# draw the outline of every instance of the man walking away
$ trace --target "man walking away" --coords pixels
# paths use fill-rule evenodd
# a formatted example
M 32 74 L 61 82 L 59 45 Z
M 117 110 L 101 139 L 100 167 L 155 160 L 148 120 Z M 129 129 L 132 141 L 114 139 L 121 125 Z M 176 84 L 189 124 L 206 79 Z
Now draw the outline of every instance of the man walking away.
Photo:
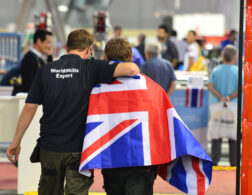
M 115 168 L 103 169 L 102 172 L 104 180 L 104 187 L 107 195 L 153 195 L 153 190 L 154 180 L 156 179 L 157 173 L 157 166 L 141 166 L 137 167 L 131 167 Z M 113 38 L 108 41 L 105 47 L 105 58 L 109 60 L 113 60 L 129 62 L 133 59 L 131 47 L 130 43 L 126 40 L 121 38 Z M 144 101 L 144 97 L 143 98 Z
M 68 37 L 66 46 L 67 54 L 63 56 L 58 60 L 43 66 L 38 72 L 27 98 L 22 112 L 19 119 L 15 135 L 13 140 L 7 151 L 8 159 L 13 162 L 17 161 L 20 151 L 20 143 L 24 134 L 33 118 L 38 106 L 42 104 L 43 108 L 43 115 L 41 119 L 40 137 L 38 140 L 36 156 L 40 156 L 35 160 L 40 161 L 42 171 L 38 189 L 39 195 L 63 195 L 65 191 L 65 195 L 88 195 L 88 190 L 94 179 L 79 174 L 78 170 L 82 148 L 90 94 L 93 87 L 100 83 L 111 83 L 115 77 L 126 75 L 127 76 L 133 76 L 140 72 L 136 64 L 130 62 L 126 63 L 119 63 L 92 59 L 88 60 L 94 41 L 94 37 L 85 29 L 78 29 L 71 32 Z M 65 189 L 64 182 L 66 178 Z

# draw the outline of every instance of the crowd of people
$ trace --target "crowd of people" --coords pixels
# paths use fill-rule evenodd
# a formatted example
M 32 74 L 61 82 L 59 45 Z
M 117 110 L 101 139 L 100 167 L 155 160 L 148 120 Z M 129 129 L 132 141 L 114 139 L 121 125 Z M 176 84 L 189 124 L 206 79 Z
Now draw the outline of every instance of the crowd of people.
M 160 25 L 157 29 L 157 41 L 161 46 L 161 57 L 169 61 L 173 65 L 174 70 L 189 71 L 205 71 L 208 69 L 202 67 L 204 63 L 205 67 L 210 63 L 205 59 L 209 57 L 207 53 L 212 52 L 205 49 L 206 39 L 201 39 L 194 30 L 188 31 L 187 35 L 184 39 L 180 40 L 177 37 L 177 33 L 174 29 L 170 29 L 165 25 Z M 137 63 L 140 68 L 146 60 L 146 54 L 145 47 L 148 43 L 146 40 L 147 37 L 142 33 L 140 33 L 137 38 L 137 43 L 136 47 L 132 46 L 134 57 L 133 61 Z M 224 50 L 225 46 L 230 45 L 235 45 L 237 34 L 236 30 L 231 30 L 228 35 L 226 39 L 220 42 L 219 48 L 220 52 Z M 114 27 L 114 37 L 122 37 L 123 33 L 123 28 L 119 26 Z M 210 56 L 210 58 L 216 57 L 220 58 L 219 52 L 215 52 L 217 56 Z M 198 67 L 194 66 L 198 64 Z M 210 67 L 210 71 L 213 69 Z M 217 61 L 220 63 L 220 60 Z
M 85 124 L 87 113 L 89 96 L 93 87 L 100 83 L 111 83 L 115 77 L 124 76 L 133 76 L 141 72 L 149 77 L 157 83 L 166 91 L 167 95 L 171 96 L 176 87 L 176 77 L 174 73 L 174 69 L 190 71 L 202 54 L 200 45 L 196 42 L 197 36 L 196 32 L 192 30 L 188 32 L 186 40 L 178 40 L 176 30 L 171 31 L 164 25 L 160 25 L 157 30 L 157 41 L 146 43 L 144 34 L 139 34 L 137 47 L 132 47 L 126 39 L 121 38 L 122 28 L 118 25 L 114 30 L 114 37 L 109 40 L 105 46 L 104 57 L 108 61 L 93 59 L 89 59 L 94 41 L 94 36 L 84 29 L 73 30 L 68 36 L 66 47 L 67 54 L 52 62 L 52 47 L 51 43 L 52 33 L 45 30 L 37 30 L 34 35 L 34 44 L 30 51 L 23 56 L 19 73 L 22 78 L 22 91 L 29 93 L 18 123 L 15 136 L 7 151 L 8 158 L 13 162 L 17 162 L 20 151 L 20 143 L 39 105 L 43 105 L 43 115 L 40 121 L 41 125 L 40 136 L 37 147 L 39 147 L 39 160 L 41 164 L 42 171 L 40 179 L 39 194 L 65 194 L 88 194 L 88 190 L 93 182 L 93 177 L 88 178 L 79 174 L 78 169 L 83 140 Z M 155 165 L 149 167 L 109 170 L 103 170 L 105 192 L 109 194 L 135 194 L 140 195 L 153 194 L 153 186 L 157 173 Z M 210 77 L 208 89 L 213 95 L 213 103 L 220 101 L 224 103 L 228 101 L 236 101 L 237 91 L 238 86 L 234 84 L 237 79 L 238 71 L 235 65 L 237 53 L 235 47 L 230 45 L 234 44 L 236 32 L 231 31 L 228 39 L 222 43 L 223 49 L 223 64 L 214 69 Z M 212 140 L 212 155 L 214 164 L 217 165 L 220 158 L 221 139 Z M 235 151 L 236 141 L 229 139 L 230 149 L 230 165 L 235 166 Z M 74 70 L 67 79 L 59 79 L 61 74 L 55 74 L 58 70 L 62 71 L 67 69 Z M 123 184 L 127 179 L 131 175 L 130 187 Z M 223 75 L 231 75 L 227 81 Z M 64 190 L 64 179 L 66 179 L 66 184 Z M 152 176 L 147 178 L 146 173 Z

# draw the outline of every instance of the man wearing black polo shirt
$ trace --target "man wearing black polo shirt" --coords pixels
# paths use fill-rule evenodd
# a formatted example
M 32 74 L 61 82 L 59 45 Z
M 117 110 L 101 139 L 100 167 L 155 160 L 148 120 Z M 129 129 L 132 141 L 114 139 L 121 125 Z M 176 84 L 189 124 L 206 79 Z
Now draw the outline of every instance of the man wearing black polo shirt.
M 81 153 L 89 100 L 89 96 L 93 87 L 99 83 L 109 83 L 113 81 L 114 77 L 125 75 L 130 76 L 136 75 L 140 72 L 136 64 L 130 62 L 126 63 L 120 63 L 97 60 L 92 59 L 88 60 L 83 60 L 89 57 L 94 38 L 86 29 L 78 29 L 73 31 L 69 34 L 66 46 L 68 55 L 63 56 L 58 60 L 45 65 L 39 70 L 29 93 L 18 123 L 15 136 L 12 143 L 7 150 L 7 157 L 13 162 L 17 161 L 20 151 L 20 142 L 34 115 L 37 109 L 38 105 L 43 104 L 43 115 L 40 121 L 41 125 L 40 136 L 38 140 L 38 146 L 40 149 L 40 159 L 42 172 L 38 191 L 40 195 L 57 195 L 70 194 L 87 195 L 89 188 L 94 180 L 79 174 L 78 169 Z M 65 190 L 64 189 L 64 179 L 66 179 Z

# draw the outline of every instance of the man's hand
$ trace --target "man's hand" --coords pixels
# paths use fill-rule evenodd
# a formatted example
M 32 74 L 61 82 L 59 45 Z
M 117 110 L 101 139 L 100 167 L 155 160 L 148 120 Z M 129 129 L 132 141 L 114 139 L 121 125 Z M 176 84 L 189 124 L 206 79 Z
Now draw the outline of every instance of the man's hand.
M 20 152 L 20 144 L 14 144 L 12 143 L 8 148 L 6 153 L 8 158 L 11 162 L 16 163 L 18 159 Z
M 228 98 L 223 96 L 222 95 L 219 99 L 220 101 L 224 103 L 228 102 Z
M 190 71 L 191 66 L 194 64 L 194 58 L 193 57 L 189 57 L 189 63 L 187 69 L 187 71 Z
M 9 160 L 14 163 L 16 162 L 19 156 L 20 150 L 20 144 L 23 136 L 30 124 L 36 112 L 38 105 L 36 104 L 25 103 L 24 107 L 19 118 L 17 126 L 15 135 L 11 144 L 8 148 L 6 153 Z

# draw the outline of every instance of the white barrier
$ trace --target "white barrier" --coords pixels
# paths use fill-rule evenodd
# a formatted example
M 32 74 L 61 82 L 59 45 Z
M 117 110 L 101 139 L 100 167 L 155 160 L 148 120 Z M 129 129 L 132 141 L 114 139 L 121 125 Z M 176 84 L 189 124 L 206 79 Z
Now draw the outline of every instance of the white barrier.
M 11 141 L 13 138 L 15 131 L 16 125 L 18 118 L 18 101 L 15 97 L 9 96 L 2 96 L 4 97 L 0 97 L 0 142 L 11 142 Z
M 37 191 L 39 181 L 40 171 L 40 163 L 31 163 L 29 160 L 31 154 L 36 144 L 36 140 L 38 139 L 39 135 L 40 127 L 39 120 L 42 115 L 42 108 L 40 105 L 33 119 L 22 140 L 21 145 L 21 151 L 18 162 L 18 188 L 17 190 L 18 194 L 23 194 L 26 192 Z M 11 142 L 14 136 L 18 118 L 23 108 L 26 97 L 26 94 L 21 94 L 15 97 L 13 96 L 0 96 L 0 142 Z
M 42 114 L 42 106 L 39 106 L 37 111 L 33 119 L 22 140 L 21 145 L 21 152 L 19 157 L 18 166 L 18 186 L 17 193 L 19 194 L 23 194 L 26 192 L 37 191 L 39 181 L 40 171 L 41 173 L 40 163 L 31 163 L 29 160 L 31 154 L 36 144 L 36 140 L 38 139 L 39 135 L 40 128 L 39 119 L 41 118 Z M 24 105 L 26 95 L 19 95 L 21 96 L 17 96 L 18 102 L 19 111 L 18 113 L 20 114 Z

